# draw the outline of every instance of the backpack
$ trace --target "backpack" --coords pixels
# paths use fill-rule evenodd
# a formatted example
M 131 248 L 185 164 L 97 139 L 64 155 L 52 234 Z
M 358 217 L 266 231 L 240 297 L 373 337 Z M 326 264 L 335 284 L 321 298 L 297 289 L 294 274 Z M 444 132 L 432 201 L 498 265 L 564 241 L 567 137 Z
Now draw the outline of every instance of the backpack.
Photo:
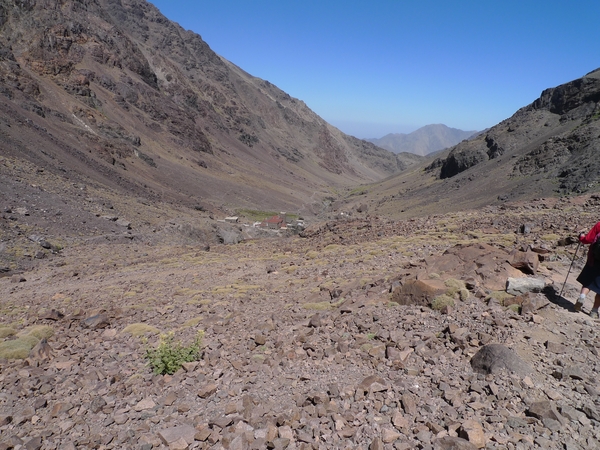
M 593 258 L 594 262 L 595 265 L 600 264 L 600 236 L 591 244 L 590 248 L 590 252 Z

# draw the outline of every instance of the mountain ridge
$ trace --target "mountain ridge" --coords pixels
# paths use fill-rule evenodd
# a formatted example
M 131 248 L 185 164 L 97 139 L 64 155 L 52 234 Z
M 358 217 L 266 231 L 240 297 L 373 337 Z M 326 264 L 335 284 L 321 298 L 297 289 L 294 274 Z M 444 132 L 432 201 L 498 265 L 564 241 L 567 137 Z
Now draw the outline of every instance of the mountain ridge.
M 390 133 L 380 138 L 371 138 L 366 140 L 376 145 L 396 153 L 405 152 L 411 153 L 423 156 L 454 146 L 463 140 L 468 139 L 478 133 L 478 131 L 466 131 L 449 127 L 443 124 L 431 124 L 422 127 L 408 134 L 402 133 Z
M 124 189 L 129 193 L 193 206 L 199 199 L 212 207 L 231 211 L 243 207 L 296 210 L 309 215 L 333 189 L 384 178 L 412 163 L 370 143 L 347 136 L 314 113 L 301 100 L 295 99 L 265 80 L 257 79 L 213 52 L 200 36 L 169 21 L 152 4 L 139 0 L 90 0 L 83 2 L 66 1 L 54 4 L 0 2 L 1 31 L 0 78 L 3 88 L 3 131 L 13 145 L 0 145 L 3 154 L 27 157 L 48 170 L 59 170 L 61 165 L 74 176 L 89 177 L 114 189 Z M 41 157 L 38 144 L 29 146 L 31 142 L 46 142 Z
M 365 188 L 366 195 L 359 200 L 348 196 L 344 207 L 349 209 L 365 204 L 371 213 L 397 218 L 452 212 L 491 205 L 501 205 L 508 201 L 521 201 L 544 197 L 569 196 L 600 191 L 600 164 L 596 157 L 600 149 L 600 68 L 579 78 L 543 91 L 538 99 L 516 111 L 511 117 L 488 129 L 473 138 L 432 156 L 425 162 L 399 174 Z

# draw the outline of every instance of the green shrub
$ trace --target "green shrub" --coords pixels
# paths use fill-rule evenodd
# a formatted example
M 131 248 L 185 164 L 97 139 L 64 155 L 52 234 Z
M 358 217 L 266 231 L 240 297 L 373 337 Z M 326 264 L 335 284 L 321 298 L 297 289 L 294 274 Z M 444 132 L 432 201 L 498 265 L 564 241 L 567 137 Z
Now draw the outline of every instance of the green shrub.
M 175 342 L 174 337 L 172 332 L 162 336 L 159 345 L 155 348 L 147 348 L 145 356 L 154 373 L 158 375 L 173 374 L 182 367 L 183 363 L 190 362 L 198 360 L 201 354 L 202 342 L 204 334 L 203 331 L 199 331 L 196 336 L 192 344 L 185 346 L 179 341 Z

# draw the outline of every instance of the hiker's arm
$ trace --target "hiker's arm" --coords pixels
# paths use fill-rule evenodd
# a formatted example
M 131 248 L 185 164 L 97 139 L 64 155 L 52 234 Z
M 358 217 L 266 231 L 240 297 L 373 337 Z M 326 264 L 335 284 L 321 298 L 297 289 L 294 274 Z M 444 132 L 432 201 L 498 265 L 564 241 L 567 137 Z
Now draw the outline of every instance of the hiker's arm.
M 586 234 L 582 232 L 579 236 L 579 239 L 581 243 L 586 244 L 591 244 L 595 242 L 596 238 L 600 233 L 600 222 L 599 222 Z

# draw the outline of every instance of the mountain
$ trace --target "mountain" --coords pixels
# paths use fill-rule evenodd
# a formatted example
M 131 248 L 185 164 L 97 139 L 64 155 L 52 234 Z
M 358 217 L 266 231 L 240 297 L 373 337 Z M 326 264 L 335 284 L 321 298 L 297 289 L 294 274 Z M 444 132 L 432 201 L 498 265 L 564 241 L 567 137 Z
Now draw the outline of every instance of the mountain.
M 368 195 L 358 199 L 349 196 L 345 208 L 352 208 L 355 203 L 368 207 L 370 213 L 400 217 L 448 212 L 491 205 L 500 205 L 509 200 L 524 200 L 536 198 L 599 192 L 600 186 L 600 68 L 580 78 L 543 91 L 538 99 L 517 111 L 514 115 L 473 138 L 440 153 L 438 157 L 366 188 Z
M 424 156 L 437 151 L 454 146 L 460 142 L 473 136 L 478 131 L 465 131 L 448 127 L 442 124 L 432 124 L 420 128 L 409 134 L 399 133 L 390 133 L 378 139 L 376 138 L 366 140 L 380 147 L 396 153 L 406 152 Z
M 87 184 L 96 183 L 127 195 L 191 206 L 198 205 L 230 211 L 243 208 L 295 211 L 307 215 L 337 188 L 378 180 L 403 170 L 412 161 L 347 135 L 325 122 L 300 100 L 292 97 L 269 82 L 253 76 L 213 52 L 200 36 L 169 21 L 151 4 L 141 0 L 98 0 L 47 2 L 0 2 L 0 155 L 26 159 L 42 170 Z

